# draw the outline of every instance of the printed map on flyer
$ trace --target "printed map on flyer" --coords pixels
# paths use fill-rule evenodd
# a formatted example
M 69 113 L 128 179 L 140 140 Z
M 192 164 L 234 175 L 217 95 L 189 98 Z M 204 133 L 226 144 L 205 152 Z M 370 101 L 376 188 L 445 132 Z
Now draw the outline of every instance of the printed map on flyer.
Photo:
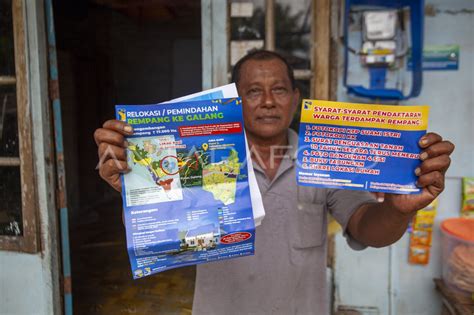
M 254 254 L 254 219 L 249 188 L 246 149 L 244 134 L 241 98 L 205 100 L 152 105 L 116 105 L 116 118 L 134 126 L 134 135 L 127 137 L 128 145 L 127 155 L 130 172 L 122 176 L 122 192 L 127 244 L 133 275 L 135 279 L 169 269 L 223 259 Z
M 305 186 L 312 186 L 324 188 L 332 188 L 349 189 L 402 194 L 415 194 L 421 191 L 416 185 L 417 178 L 414 172 L 421 162 L 419 157 L 421 150 L 417 142 L 426 132 L 428 121 L 429 106 L 397 106 L 347 103 L 312 100 L 303 100 L 299 136 L 299 142 L 297 174 L 297 184 Z
M 235 83 L 228 84 L 203 91 L 191 94 L 159 104 L 189 101 L 206 100 L 239 97 Z M 252 163 L 247 163 L 248 176 L 252 206 L 254 217 L 254 223 L 256 227 L 260 225 L 265 216 L 265 211 L 261 195 L 256 178 Z M 247 153 L 247 157 L 250 157 L 250 152 L 247 141 L 246 147 Z

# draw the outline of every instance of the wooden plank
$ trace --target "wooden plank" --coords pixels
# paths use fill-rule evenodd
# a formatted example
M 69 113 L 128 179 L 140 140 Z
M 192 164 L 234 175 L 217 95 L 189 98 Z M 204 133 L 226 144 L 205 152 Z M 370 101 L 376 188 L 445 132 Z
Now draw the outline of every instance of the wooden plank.
M 340 13 L 340 9 L 342 6 L 342 0 L 337 1 L 331 1 L 330 16 L 330 35 L 329 33 L 330 41 L 330 51 L 328 59 L 329 59 L 329 100 L 335 101 L 337 100 L 338 80 L 339 66 L 338 68 L 339 61 L 339 57 L 338 59 L 340 48 L 339 33 Z
M 39 238 L 37 226 L 37 205 L 36 201 L 35 172 L 33 164 L 34 158 L 33 158 L 31 126 L 31 113 L 28 92 L 27 59 L 26 33 L 25 29 L 26 25 L 25 20 L 25 4 L 24 0 L 13 0 L 14 33 L 15 43 L 15 57 L 16 75 L 17 83 L 16 87 L 17 95 L 20 160 L 22 191 L 23 230 L 24 239 L 22 251 L 33 253 L 38 250 L 38 240 Z
M 11 167 L 20 166 L 20 158 L 16 157 L 0 157 L 0 167 Z
M 31 107 L 32 134 L 34 135 L 33 148 L 34 155 L 35 181 L 38 215 L 37 219 L 38 229 L 47 231 L 48 237 L 38 239 L 41 249 L 43 265 L 48 271 L 43 274 L 43 279 L 49 283 L 49 294 L 45 296 L 45 301 L 49 306 L 47 311 L 51 314 L 61 314 L 68 315 L 72 314 L 72 298 L 67 293 L 71 288 L 70 278 L 63 276 L 60 269 L 65 269 L 65 262 L 61 266 L 60 254 L 66 251 L 59 241 L 59 236 L 63 229 L 59 230 L 59 219 L 63 219 L 62 215 L 55 211 L 59 205 L 56 198 L 58 194 L 55 188 L 60 186 L 56 180 L 55 157 L 53 151 L 54 131 L 51 127 L 52 123 L 58 121 L 51 116 L 51 100 L 49 96 L 48 56 L 48 49 L 53 49 L 55 42 L 52 37 L 52 45 L 48 45 L 50 36 L 54 29 L 54 21 L 52 17 L 52 1 L 48 0 L 39 1 L 25 1 L 26 17 L 25 23 L 27 36 L 28 58 L 28 74 L 29 100 Z M 59 92 L 56 86 L 51 88 L 51 92 Z M 59 93 L 52 93 L 59 98 Z
M 314 87 L 314 98 L 320 100 L 329 100 L 330 96 L 330 36 L 330 20 L 331 10 L 330 0 L 314 0 L 313 5 L 313 22 L 312 29 L 313 37 L 312 68 L 314 75 L 312 82 L 312 86 Z
M 307 69 L 295 69 L 294 72 L 294 76 L 296 80 L 310 80 L 313 76 L 313 74 L 311 70 Z
M 15 85 L 16 83 L 16 78 L 13 76 L 0 76 L 0 86 L 9 85 Z
M 265 3 L 265 49 L 267 50 L 274 51 L 275 49 L 275 23 L 276 25 L 275 16 L 275 0 L 266 0 Z
M 22 187 L 22 204 L 23 236 L 0 236 L 0 249 L 36 253 L 39 249 L 39 235 L 37 225 L 37 203 L 35 181 L 35 171 L 33 163 L 34 159 L 32 150 L 31 115 L 28 92 L 27 59 L 25 28 L 25 5 L 24 0 L 12 0 L 12 6 L 13 22 L 15 63 L 18 119 L 21 179 Z

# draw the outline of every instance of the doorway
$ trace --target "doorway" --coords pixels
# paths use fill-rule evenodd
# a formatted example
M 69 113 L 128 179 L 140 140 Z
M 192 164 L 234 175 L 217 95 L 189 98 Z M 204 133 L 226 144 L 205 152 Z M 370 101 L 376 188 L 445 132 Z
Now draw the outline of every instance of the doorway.
M 190 314 L 194 289 L 195 267 L 172 270 L 138 280 L 133 280 L 128 259 L 121 213 L 121 196 L 101 180 L 95 168 L 98 162 L 97 149 L 93 139 L 93 132 L 105 121 L 114 117 L 114 104 L 145 104 L 156 103 L 201 90 L 201 14 L 199 1 L 135 1 L 101 0 L 63 2 L 53 0 L 57 43 L 60 95 L 63 117 L 63 125 L 71 249 L 72 282 L 74 314 Z

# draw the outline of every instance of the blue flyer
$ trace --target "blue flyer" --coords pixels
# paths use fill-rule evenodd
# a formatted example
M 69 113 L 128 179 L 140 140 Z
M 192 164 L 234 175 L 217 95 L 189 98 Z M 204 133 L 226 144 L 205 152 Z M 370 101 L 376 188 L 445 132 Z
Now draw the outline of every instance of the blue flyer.
M 127 245 L 133 276 L 136 279 L 169 269 L 254 254 L 255 227 L 249 187 L 247 162 L 242 113 L 241 98 L 232 98 L 149 105 L 116 105 L 116 118 L 134 126 L 134 135 L 128 137 L 127 160 L 132 171 L 122 176 L 122 193 Z
M 421 191 L 416 185 L 415 169 L 421 164 L 420 156 L 421 150 L 418 144 L 419 139 L 427 132 L 429 106 L 396 106 L 348 103 L 312 100 L 303 100 L 299 136 L 297 175 L 297 184 L 305 186 L 311 186 L 323 188 L 337 188 L 401 194 L 415 194 Z

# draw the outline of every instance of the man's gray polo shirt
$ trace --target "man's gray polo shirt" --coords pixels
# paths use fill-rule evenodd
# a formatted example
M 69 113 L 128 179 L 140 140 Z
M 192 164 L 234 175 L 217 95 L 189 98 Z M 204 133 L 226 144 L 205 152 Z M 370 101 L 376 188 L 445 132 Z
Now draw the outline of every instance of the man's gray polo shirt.
M 269 181 L 258 163 L 253 163 L 259 187 L 261 192 L 266 213 L 261 225 L 256 230 L 255 255 L 198 265 L 193 310 L 194 315 L 263 314 L 329 314 L 328 288 L 326 287 L 327 215 L 329 211 L 345 230 L 352 213 L 363 204 L 374 201 L 373 197 L 366 192 L 330 189 L 318 189 L 296 185 L 295 164 L 295 156 L 298 138 L 296 133 L 289 130 L 289 148 L 274 179 Z M 359 250 L 364 247 L 345 234 L 350 246 Z

